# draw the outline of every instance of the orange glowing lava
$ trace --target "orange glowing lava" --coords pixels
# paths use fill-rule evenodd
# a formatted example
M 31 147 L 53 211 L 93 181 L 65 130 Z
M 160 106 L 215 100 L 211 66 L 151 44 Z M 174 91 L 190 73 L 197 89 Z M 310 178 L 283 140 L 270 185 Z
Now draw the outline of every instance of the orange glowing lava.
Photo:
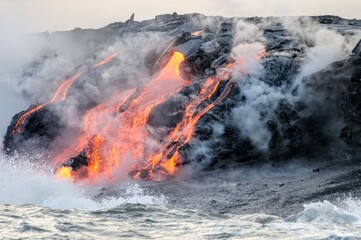
M 51 100 L 48 101 L 48 102 L 32 108 L 23 114 L 18 120 L 15 125 L 13 130 L 13 134 L 21 132 L 24 124 L 29 116 L 33 113 L 54 102 L 57 102 L 64 101 L 66 98 L 67 93 L 69 89 L 77 78 L 83 73 L 80 72 L 66 80 L 59 86 Z
M 203 116 L 223 100 L 229 93 L 235 81 L 230 80 L 231 75 L 227 70 L 233 66 L 234 63 L 227 65 L 224 71 L 220 71 L 215 77 L 211 77 L 205 80 L 198 96 L 191 101 L 187 106 L 182 120 L 168 136 L 161 151 L 155 154 L 148 159 L 148 163 L 145 167 L 141 167 L 135 170 L 134 176 L 137 178 L 141 177 L 146 179 L 161 180 L 176 173 L 177 167 L 181 162 L 181 158 L 180 149 L 188 143 L 191 139 L 193 137 L 196 125 L 201 118 Z M 212 98 L 219 86 L 221 82 L 226 80 L 230 81 L 225 86 L 220 96 L 212 102 L 202 109 L 199 109 L 200 104 Z
M 170 60 L 157 77 L 149 82 L 142 90 L 137 92 L 135 89 L 130 90 L 115 97 L 119 101 L 113 100 L 107 103 L 98 105 L 87 113 L 84 119 L 84 133 L 72 148 L 55 161 L 55 165 L 61 163 L 85 149 L 86 155 L 89 162 L 87 177 L 91 178 L 102 175 L 110 178 L 114 175 L 113 172 L 127 162 L 139 162 L 143 159 L 147 159 L 147 152 L 152 148 L 151 144 L 147 142 L 149 138 L 149 134 L 147 128 L 147 122 L 150 114 L 153 107 L 162 103 L 177 92 L 184 86 L 188 85 L 188 81 L 184 81 L 180 76 L 179 69 L 180 64 L 184 61 L 184 56 L 178 52 L 174 52 Z M 122 112 L 114 112 L 114 111 L 128 101 L 128 106 L 126 110 Z M 75 179 L 79 178 L 73 173 Z M 132 95 L 132 99 L 129 100 Z
M 118 56 L 119 53 L 113 53 L 113 54 L 101 61 L 93 65 L 93 68 L 95 68 L 106 64 L 113 60 L 116 56 Z
M 34 113 L 38 111 L 48 105 L 54 102 L 60 102 L 65 100 L 67 95 L 68 91 L 77 78 L 79 78 L 82 73 L 83 72 L 78 72 L 78 73 L 68 79 L 67 79 L 59 86 L 54 95 L 49 101 L 43 104 L 34 107 L 27 111 L 19 118 L 14 127 L 12 132 L 13 134 L 20 133 L 22 130 L 25 123 L 29 116 Z M 103 65 L 108 63 L 114 59 L 119 53 L 115 53 L 94 65 L 93 64 L 93 68 L 95 68 Z
M 201 118 L 228 95 L 234 83 L 231 79 L 231 70 L 233 63 L 227 65 L 214 76 L 206 79 L 203 83 L 199 94 L 186 106 L 183 118 L 171 132 L 160 142 L 152 137 L 152 128 L 147 123 L 151 112 L 154 107 L 164 102 L 189 83 L 180 77 L 180 65 L 184 60 L 184 56 L 178 52 L 174 52 L 170 60 L 157 77 L 152 80 L 140 90 L 132 89 L 116 95 L 108 102 L 99 105 L 88 111 L 84 119 L 84 131 L 75 144 L 57 158 L 53 164 L 58 166 L 67 160 L 81 153 L 85 154 L 88 162 L 88 166 L 83 166 L 81 170 L 73 169 L 64 166 L 57 170 L 57 176 L 65 174 L 63 168 L 68 168 L 73 179 L 77 181 L 84 179 L 91 181 L 97 178 L 113 181 L 121 174 L 125 175 L 129 174 L 135 178 L 162 180 L 175 174 L 178 170 L 178 165 L 182 162 L 180 149 L 189 142 L 194 134 L 196 125 Z M 225 82 L 218 97 L 214 96 L 222 82 Z M 86 176 L 84 176 L 84 168 L 86 168 Z
M 68 179 L 72 178 L 71 171 L 69 168 L 65 167 L 62 167 L 58 170 L 57 175 L 59 177 Z
M 205 31 L 203 30 L 197 30 L 199 31 L 195 31 L 191 33 L 192 38 L 193 37 L 197 37 Z
M 265 57 L 269 54 L 266 50 L 262 50 L 264 51 L 259 52 L 258 57 L 260 59 Z

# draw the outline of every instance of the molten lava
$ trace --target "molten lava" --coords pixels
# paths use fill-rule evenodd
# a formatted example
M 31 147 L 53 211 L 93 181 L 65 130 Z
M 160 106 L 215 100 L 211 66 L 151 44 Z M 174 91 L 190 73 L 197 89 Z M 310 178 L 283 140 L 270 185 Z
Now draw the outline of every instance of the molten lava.
M 258 57 L 260 59 L 266 57 L 269 53 L 265 50 L 263 50 L 259 52 Z
M 57 173 L 57 177 L 58 175 L 59 177 L 68 179 L 72 178 L 71 171 L 70 169 L 66 167 L 63 167 L 59 169 Z
M 65 100 L 67 95 L 68 91 L 78 77 L 79 78 L 82 74 L 82 72 L 78 72 L 78 73 L 68 79 L 67 79 L 59 86 L 54 95 L 49 101 L 43 104 L 36 106 L 35 106 L 24 113 L 22 114 L 16 123 L 14 127 L 12 132 L 13 134 L 20 133 L 22 130 L 24 125 L 28 118 L 29 117 L 34 113 L 38 111 L 48 105 L 55 102 L 60 102 Z M 108 57 L 93 65 L 93 68 L 96 68 L 108 63 L 114 59 L 118 54 L 119 53 L 114 53 Z
M 194 134 L 196 125 L 201 118 L 205 114 L 222 101 L 229 93 L 234 83 L 228 70 L 234 65 L 231 63 L 222 71 L 221 71 L 214 77 L 210 77 L 205 80 L 199 94 L 188 105 L 185 110 L 184 116 L 181 122 L 179 122 L 173 131 L 168 136 L 162 149 L 157 153 L 148 158 L 148 164 L 144 167 L 139 167 L 138 169 L 131 171 L 135 178 L 141 178 L 157 180 L 161 180 L 168 176 L 174 175 L 177 169 L 177 166 L 182 163 L 180 149 L 188 143 Z M 229 80 L 219 97 L 202 109 L 199 108 L 201 104 L 211 99 L 219 87 L 220 82 Z
M 154 107 L 164 102 L 189 83 L 180 77 L 180 66 L 185 57 L 179 52 L 174 52 L 170 60 L 157 77 L 144 86 L 141 90 L 132 89 L 115 95 L 110 101 L 101 104 L 88 111 L 84 119 L 84 126 L 83 133 L 75 143 L 55 160 L 54 165 L 62 166 L 56 170 L 57 175 L 68 177 L 70 171 L 70 176 L 76 181 L 84 179 L 93 180 L 98 178 L 112 181 L 121 174 L 125 175 L 129 174 L 135 178 L 161 180 L 176 173 L 179 165 L 182 161 L 180 149 L 189 142 L 194 134 L 196 125 L 203 116 L 228 95 L 234 83 L 229 69 L 233 66 L 232 62 L 214 76 L 205 80 L 199 93 L 186 107 L 183 118 L 171 132 L 162 141 L 156 140 L 152 134 L 152 129 L 147 123 L 151 112 Z M 83 153 L 87 160 L 87 165 L 79 169 L 73 169 L 63 164 L 66 160 Z M 217 99 L 214 95 L 224 80 L 223 89 Z M 87 170 L 84 176 L 84 169 Z
M 180 76 L 179 66 L 184 60 L 184 56 L 178 52 L 174 52 L 168 63 L 157 77 L 149 82 L 140 92 L 133 89 L 127 91 L 116 95 L 111 101 L 99 105 L 89 111 L 84 118 L 84 133 L 69 150 L 55 161 L 55 165 L 61 163 L 73 156 L 84 150 L 89 163 L 87 167 L 87 177 L 90 178 L 102 175 L 112 178 L 113 172 L 126 163 L 140 162 L 144 159 L 147 159 L 147 151 L 152 152 L 153 145 L 149 142 L 150 137 L 147 128 L 147 122 L 150 114 L 153 107 L 162 103 L 190 82 L 184 81 Z M 119 111 L 126 102 L 127 106 L 125 111 Z M 73 175 L 76 180 L 79 176 L 73 171 Z M 56 173 L 59 175 L 62 168 Z
M 29 116 L 35 112 L 38 111 L 44 107 L 54 102 L 58 102 L 63 101 L 66 99 L 67 93 L 69 89 L 77 78 L 83 73 L 81 72 L 80 72 L 66 80 L 59 86 L 51 100 L 48 101 L 48 102 L 32 108 L 23 114 L 18 120 L 15 125 L 13 130 L 13 134 L 21 132 L 23 128 L 24 124 Z
M 191 35 L 193 37 L 197 37 L 203 33 L 205 31 L 203 30 L 197 30 L 199 31 L 192 32 Z
M 113 54 L 109 56 L 101 61 L 93 65 L 93 68 L 96 68 L 106 64 L 113 60 L 114 58 L 118 56 L 119 53 L 113 53 Z

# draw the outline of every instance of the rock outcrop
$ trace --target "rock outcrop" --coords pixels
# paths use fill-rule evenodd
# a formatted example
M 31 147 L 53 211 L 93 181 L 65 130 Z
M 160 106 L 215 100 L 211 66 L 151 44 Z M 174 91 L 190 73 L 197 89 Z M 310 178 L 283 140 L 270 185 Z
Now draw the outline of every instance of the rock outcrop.
M 265 147 L 255 142 L 247 126 L 234 120 L 234 108 L 253 104 L 260 99 L 247 98 L 248 91 L 242 82 L 251 82 L 252 74 L 248 73 L 241 76 L 234 76 L 239 83 L 235 85 L 224 100 L 203 116 L 197 123 L 194 140 L 184 146 L 181 150 L 185 164 L 195 162 L 201 163 L 204 168 L 224 167 L 234 164 L 239 164 L 251 161 L 269 159 L 277 161 L 298 157 L 328 155 L 333 148 L 361 151 L 361 40 L 347 59 L 336 62 L 296 83 L 307 55 L 306 49 L 310 44 L 286 28 L 280 19 L 265 19 L 256 18 L 242 19 L 210 18 L 198 14 L 188 15 L 169 14 L 158 16 L 153 20 L 138 22 L 134 20 L 134 15 L 125 23 L 115 23 L 96 31 L 112 36 L 116 39 L 121 39 L 131 33 L 149 32 L 167 34 L 171 40 L 166 46 L 155 48 L 143 57 L 144 66 L 153 76 L 165 65 L 160 61 L 169 50 L 182 52 L 186 58 L 180 70 L 183 78 L 191 80 L 191 84 L 163 103 L 153 108 L 148 121 L 149 126 L 170 132 L 183 117 L 186 104 L 200 91 L 200 84 L 208 77 L 214 76 L 218 69 L 235 60 L 233 50 L 238 40 L 234 35 L 242 34 L 242 30 L 235 30 L 237 21 L 242 21 L 253 26 L 258 27 L 263 36 L 255 41 L 264 43 L 266 53 L 259 59 L 262 69 L 257 75 L 257 83 L 267 90 L 257 93 L 268 97 L 272 91 L 277 91 L 278 97 L 270 98 L 271 103 L 262 110 L 254 121 L 260 121 L 266 137 L 259 139 L 266 142 Z M 51 148 L 53 142 L 67 126 L 61 124 L 59 112 L 51 111 L 53 107 L 49 106 L 31 114 L 26 121 L 21 132 L 14 133 L 13 129 L 22 113 L 15 115 L 4 139 L 5 151 L 9 154 L 21 149 L 41 147 Z M 320 26 L 330 25 L 333 30 L 345 35 L 349 34 L 346 30 L 361 27 L 361 22 L 330 16 L 314 17 Z M 81 153 L 68 161 L 68 166 L 87 165 L 85 154 Z M 79 111 L 84 112 L 99 103 L 99 99 L 91 97 L 92 104 L 78 104 Z M 209 101 L 214 101 L 221 95 L 228 82 L 222 82 L 217 91 Z M 84 75 L 69 93 L 74 94 L 86 84 Z M 97 71 L 88 71 L 87 76 L 95 79 L 101 76 Z M 209 152 L 196 151 L 201 146 L 207 148 Z M 90 103 L 83 96 L 83 102 Z M 249 44 L 248 40 L 244 40 L 243 44 Z M 201 31 L 198 35 L 191 33 Z

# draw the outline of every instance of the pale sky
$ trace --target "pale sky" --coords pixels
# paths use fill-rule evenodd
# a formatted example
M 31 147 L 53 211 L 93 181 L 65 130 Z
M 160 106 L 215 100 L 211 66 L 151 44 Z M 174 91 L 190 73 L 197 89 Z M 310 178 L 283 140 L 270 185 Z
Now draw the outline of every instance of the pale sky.
M 208 15 L 239 16 L 288 16 L 311 15 L 331 14 L 349 18 L 361 18 L 361 0 L 181 0 L 177 1 L 169 0 L 64 0 L 0 0 L 0 30 L 11 28 L 13 32 L 18 33 L 47 31 L 64 30 L 74 29 L 74 27 L 91 28 L 98 28 L 116 21 L 125 21 L 134 12 L 136 16 L 136 20 L 153 19 L 156 14 L 179 12 L 177 13 L 184 13 L 199 12 Z

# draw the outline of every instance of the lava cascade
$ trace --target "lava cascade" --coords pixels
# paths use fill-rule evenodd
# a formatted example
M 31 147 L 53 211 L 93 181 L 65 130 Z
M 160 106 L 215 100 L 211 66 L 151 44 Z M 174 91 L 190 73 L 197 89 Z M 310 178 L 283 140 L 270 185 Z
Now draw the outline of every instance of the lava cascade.
M 20 133 L 23 129 L 23 127 L 25 123 L 30 116 L 37 111 L 54 102 L 60 102 L 65 100 L 69 89 L 77 78 L 83 73 L 81 72 L 80 72 L 66 80 L 59 86 L 51 100 L 50 100 L 46 103 L 33 107 L 21 115 L 19 119 L 16 123 L 13 129 L 13 134 Z
M 146 127 L 149 115 L 153 107 L 162 103 L 189 83 L 181 78 L 179 68 L 180 64 L 184 61 L 184 56 L 178 52 L 174 52 L 174 54 L 158 76 L 149 82 L 141 91 L 134 89 L 119 93 L 108 102 L 99 105 L 88 111 L 84 119 L 84 133 L 67 152 L 56 159 L 55 164 L 63 163 L 64 159 L 68 159 L 73 155 L 77 154 L 85 149 L 85 154 L 89 162 L 86 173 L 86 178 L 94 178 L 101 175 L 110 176 L 114 176 L 113 171 L 117 169 L 125 162 L 129 162 L 128 159 L 134 159 L 134 161 L 139 161 L 139 159 L 146 159 L 145 155 L 150 145 L 147 141 L 150 137 Z M 76 179 L 84 177 L 81 172 L 71 171 L 71 175 L 67 170 L 63 167 L 58 170 L 58 175 L 67 177 L 71 176 Z M 126 111 L 121 111 L 125 103 L 127 104 Z
M 177 125 L 160 143 L 153 140 L 150 128 L 147 124 L 151 110 L 156 106 L 164 102 L 184 87 L 189 85 L 189 81 L 180 78 L 180 66 L 185 57 L 179 52 L 174 52 L 168 63 L 161 71 L 159 75 L 148 83 L 142 90 L 132 89 L 119 93 L 108 102 L 99 105 L 88 111 L 84 119 L 84 133 L 69 150 L 59 156 L 53 165 L 58 165 L 80 153 L 87 158 L 88 164 L 77 170 L 63 165 L 57 169 L 57 175 L 66 178 L 73 178 L 77 181 L 83 179 L 106 178 L 108 182 L 114 180 L 119 169 L 125 169 L 132 177 L 153 180 L 162 180 L 175 174 L 182 161 L 180 149 L 189 142 L 194 134 L 196 125 L 200 118 L 226 97 L 234 83 L 231 79 L 230 69 L 234 64 L 228 65 L 214 76 L 208 78 L 204 81 L 198 94 L 186 106 L 183 118 Z M 219 97 L 215 100 L 210 100 L 218 89 L 222 81 L 228 81 Z M 207 106 L 201 108 L 202 102 Z
M 50 104 L 54 103 L 55 102 L 61 102 L 65 100 L 67 96 L 67 94 L 70 88 L 76 80 L 77 79 L 83 74 L 83 72 L 79 72 L 67 79 L 58 87 L 53 96 L 49 101 L 45 103 L 31 108 L 22 114 L 16 123 L 12 131 L 13 134 L 21 133 L 22 130 L 24 125 L 30 116 L 36 112 Z M 115 58 L 118 54 L 119 53 L 115 53 L 93 65 L 93 69 L 99 67 L 108 63 Z
M 197 95 L 192 98 L 185 107 L 182 120 L 164 136 L 154 136 L 154 129 L 147 124 L 150 115 L 153 108 L 163 103 L 191 82 L 181 78 L 180 67 L 185 60 L 183 54 L 179 52 L 171 52 L 170 59 L 157 76 L 146 84 L 132 89 L 116 92 L 111 99 L 92 108 L 85 113 L 82 134 L 74 141 L 72 145 L 56 156 L 53 162 L 56 174 L 63 178 L 73 178 L 75 182 L 86 179 L 92 181 L 100 178 L 110 182 L 118 178 L 119 173 L 129 175 L 136 179 L 162 180 L 176 174 L 182 162 L 181 148 L 190 142 L 195 133 L 196 125 L 201 118 L 223 100 L 230 92 L 234 84 L 231 73 L 233 68 L 237 63 L 233 61 L 216 70 L 216 74 L 201 81 L 200 89 Z M 14 128 L 14 134 L 20 132 L 28 117 L 33 113 L 54 102 L 65 101 L 70 86 L 84 73 L 78 72 L 77 74 L 66 80 L 59 86 L 52 99 L 48 102 L 30 109 L 20 117 Z M 90 69 L 102 66 L 113 60 L 119 53 L 115 53 L 93 65 Z M 74 168 L 68 163 L 74 160 L 74 156 L 79 156 L 85 160 L 80 166 Z M 258 58 L 264 57 L 267 53 L 263 51 L 259 53 Z

